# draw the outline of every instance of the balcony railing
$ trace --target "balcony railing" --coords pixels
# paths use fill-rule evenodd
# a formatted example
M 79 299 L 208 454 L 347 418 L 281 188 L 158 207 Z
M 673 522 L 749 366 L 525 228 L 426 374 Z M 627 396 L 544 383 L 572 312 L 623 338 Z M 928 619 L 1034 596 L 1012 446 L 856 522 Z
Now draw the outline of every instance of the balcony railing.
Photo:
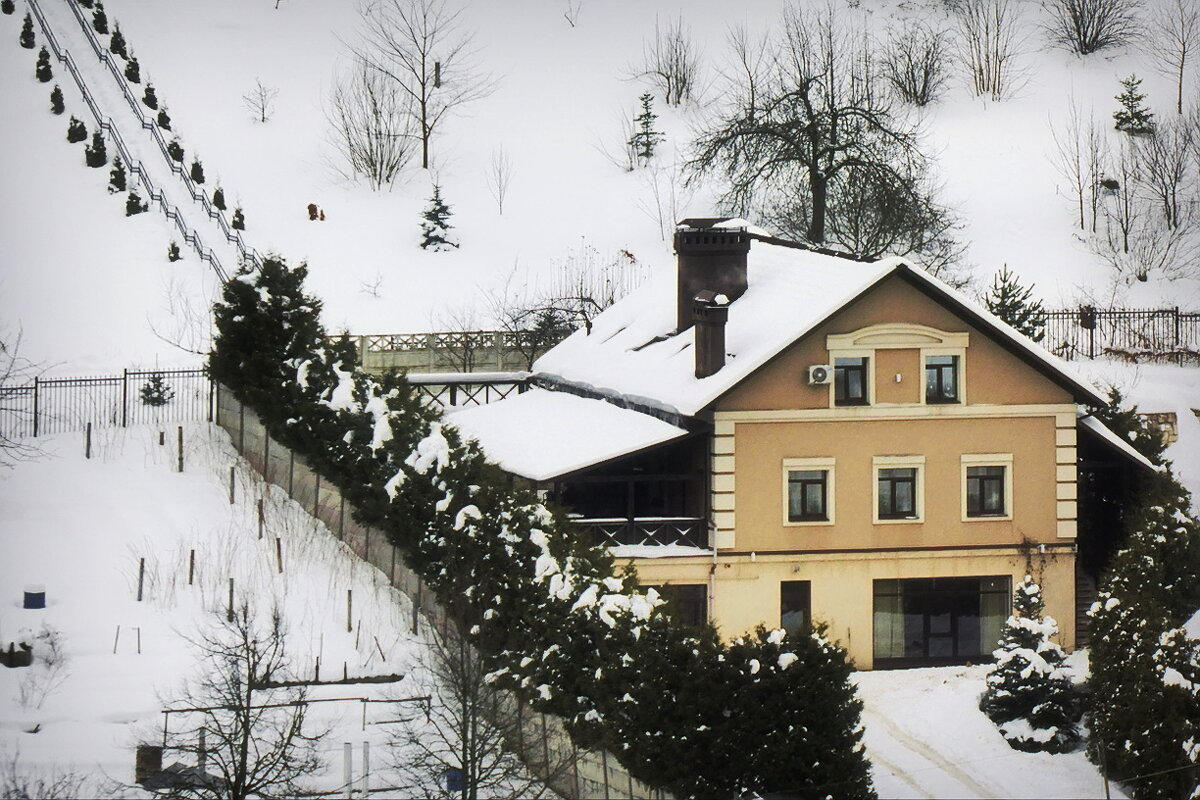
M 633 519 L 625 518 L 575 518 L 573 522 L 592 531 L 597 543 L 610 547 L 625 545 L 665 546 L 671 545 L 707 548 L 706 520 L 698 517 L 638 517 Z

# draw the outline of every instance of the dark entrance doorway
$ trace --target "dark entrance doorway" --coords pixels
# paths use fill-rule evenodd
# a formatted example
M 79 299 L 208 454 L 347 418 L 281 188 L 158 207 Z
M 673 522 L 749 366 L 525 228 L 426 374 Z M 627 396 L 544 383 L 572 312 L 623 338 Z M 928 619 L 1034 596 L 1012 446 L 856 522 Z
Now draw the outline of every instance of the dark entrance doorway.
M 879 580 L 874 582 L 874 654 L 876 668 L 964 663 L 989 660 L 1009 608 L 1009 576 L 986 577 Z

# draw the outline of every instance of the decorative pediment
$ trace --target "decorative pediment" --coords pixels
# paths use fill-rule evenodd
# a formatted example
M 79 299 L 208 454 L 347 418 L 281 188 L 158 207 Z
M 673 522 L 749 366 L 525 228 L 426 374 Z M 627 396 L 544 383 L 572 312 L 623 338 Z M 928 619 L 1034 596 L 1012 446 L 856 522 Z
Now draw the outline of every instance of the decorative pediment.
M 965 332 L 947 332 L 923 325 L 904 323 L 886 323 L 866 327 L 847 334 L 834 334 L 827 336 L 827 348 L 831 350 L 921 348 L 964 348 L 968 345 L 969 334 Z

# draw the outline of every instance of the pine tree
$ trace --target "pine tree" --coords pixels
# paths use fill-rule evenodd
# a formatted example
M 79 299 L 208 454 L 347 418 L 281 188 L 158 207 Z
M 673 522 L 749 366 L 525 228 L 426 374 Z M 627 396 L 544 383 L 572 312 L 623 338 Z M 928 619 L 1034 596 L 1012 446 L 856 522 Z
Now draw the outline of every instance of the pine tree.
M 31 15 L 27 12 L 24 18 L 21 32 L 19 38 L 20 46 L 26 49 L 33 49 L 35 46 L 35 37 L 33 27 L 33 21 Z
M 449 231 L 454 227 L 449 224 L 451 213 L 450 207 L 443 200 L 440 193 L 440 186 L 435 183 L 433 187 L 433 195 L 430 200 L 430 204 L 422 214 L 422 241 L 420 247 L 437 252 L 458 248 L 460 246 L 449 238 Z
M 51 66 L 49 53 L 44 46 L 40 50 L 37 59 L 35 70 L 35 75 L 38 80 L 43 83 L 51 81 L 53 77 Z
M 1126 405 L 1122 392 L 1116 386 L 1108 386 L 1106 406 L 1089 409 L 1091 413 L 1109 429 L 1127 442 L 1135 449 L 1155 464 L 1162 464 L 1164 451 L 1168 445 L 1158 430 L 1147 422 L 1140 414 L 1137 405 Z
M 127 187 L 127 181 L 126 172 L 122 161 L 119 156 L 114 156 L 112 169 L 110 171 L 108 192 L 111 194 L 125 191 Z
M 205 180 L 203 168 L 201 163 L 198 158 L 194 158 L 190 168 L 190 176 L 193 182 L 197 184 L 203 184 Z
M 140 196 L 134 190 L 129 193 L 127 200 L 125 211 L 127 216 L 131 216 L 148 211 L 148 204 L 142 202 Z
M 104 10 L 103 3 L 98 0 L 95 4 L 92 21 L 95 32 L 102 35 L 107 35 L 109 32 L 107 18 L 106 14 Z
M 1141 80 L 1131 75 L 1120 82 L 1125 91 L 1115 97 L 1121 107 L 1113 114 L 1116 129 L 1134 135 L 1153 133 L 1154 128 L 1153 114 L 1142 104 L 1146 96 L 1139 91 Z
M 640 98 L 642 112 L 634 120 L 636 129 L 628 144 L 640 162 L 644 164 L 652 158 L 657 144 L 664 138 L 664 134 L 654 130 L 654 123 L 658 116 L 652 112 L 653 95 L 645 92 Z
M 167 252 L 168 261 L 172 263 L 179 261 L 181 258 L 180 250 L 178 245 L 175 241 L 171 241 L 168 248 L 168 254 Z
M 94 0 L 78 0 L 80 5 L 86 8 L 90 9 L 94 7 Z
M 74 143 L 85 141 L 87 137 L 87 131 L 83 122 L 72 116 L 70 116 L 67 132 L 67 142 Z
M 108 160 L 105 141 L 101 131 L 98 129 L 93 132 L 91 145 L 85 148 L 85 163 L 90 167 L 95 168 L 99 168 L 107 164 Z
M 142 101 L 147 107 L 153 110 L 158 108 L 158 101 L 154 87 L 151 83 L 147 83 L 143 96 Z
M 177 162 L 182 163 L 184 159 L 185 153 L 180 143 L 178 138 L 174 138 L 167 145 L 167 152 L 171 159 Z
M 1035 342 L 1041 342 L 1045 334 L 1046 315 L 1042 303 L 1032 298 L 1033 283 L 1028 288 L 1021 285 L 1017 276 L 1011 272 L 1006 264 L 995 276 L 989 291 L 983 299 L 988 310 L 1009 325 Z
M 171 130 L 171 120 L 169 115 L 165 106 L 159 109 L 157 117 L 157 122 L 160 128 L 164 130 Z
M 1078 728 L 1082 710 L 1082 699 L 1064 664 L 1065 654 L 1059 645 L 1050 639 L 1059 632 L 1054 618 L 1043 616 L 1044 604 L 1041 587 L 1027 574 L 1014 592 L 1012 613 L 1006 622 L 999 648 L 993 653 L 998 662 L 986 678 L 986 690 L 979 706 L 998 727 L 1012 748 L 1023 751 L 1060 753 L 1074 750 L 1082 737 Z
M 126 64 L 124 74 L 128 81 L 135 84 L 140 83 L 140 66 L 136 56 L 131 55 Z
M 225 196 L 222 188 L 218 186 L 213 192 L 212 201 L 212 205 L 217 209 L 221 211 L 226 210 Z
M 237 230 L 245 230 L 244 216 L 241 208 L 239 206 L 234 210 L 230 224 L 230 228 Z
M 119 24 L 114 24 L 113 32 L 110 41 L 109 50 L 113 53 L 123 58 L 128 58 L 128 55 L 125 38 L 121 32 Z
M 52 90 L 50 95 L 51 107 L 52 112 L 56 115 L 60 115 L 65 112 L 64 98 L 60 87 L 56 84 Z
M 175 391 L 165 379 L 161 373 L 154 373 L 140 389 L 139 394 L 143 404 L 150 407 L 163 407 L 175 397 Z M 179 248 L 175 247 L 176 256 Z
M 13 0 L 0 0 L 0 13 L 7 15 L 12 15 L 16 9 Z

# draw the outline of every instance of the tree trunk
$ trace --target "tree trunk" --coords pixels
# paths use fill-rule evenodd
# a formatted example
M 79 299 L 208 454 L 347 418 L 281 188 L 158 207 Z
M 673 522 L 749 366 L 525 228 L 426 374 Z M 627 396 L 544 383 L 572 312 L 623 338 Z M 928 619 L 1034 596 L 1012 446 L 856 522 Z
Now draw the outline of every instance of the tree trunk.
M 822 174 L 815 170 L 809 170 L 812 199 L 812 208 L 810 222 L 807 234 L 807 238 L 814 243 L 823 243 L 825 238 L 825 224 L 828 186 L 828 179 Z

